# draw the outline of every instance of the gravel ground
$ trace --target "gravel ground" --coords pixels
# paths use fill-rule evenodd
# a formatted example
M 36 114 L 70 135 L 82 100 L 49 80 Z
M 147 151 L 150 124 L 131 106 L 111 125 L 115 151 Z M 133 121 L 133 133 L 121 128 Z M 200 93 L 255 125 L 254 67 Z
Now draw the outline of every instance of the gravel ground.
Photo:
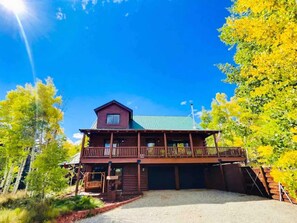
M 255 196 L 250 196 L 241 194 L 211 190 L 189 190 L 171 191 L 167 191 L 153 191 L 145 192 L 143 198 L 105 213 L 97 215 L 93 217 L 79 221 L 81 223 L 93 223 L 97 222 L 104 223 L 185 223 L 200 222 L 215 223 L 219 222 L 250 223 L 297 223 L 297 205 L 293 205 L 288 203 L 271 200 Z

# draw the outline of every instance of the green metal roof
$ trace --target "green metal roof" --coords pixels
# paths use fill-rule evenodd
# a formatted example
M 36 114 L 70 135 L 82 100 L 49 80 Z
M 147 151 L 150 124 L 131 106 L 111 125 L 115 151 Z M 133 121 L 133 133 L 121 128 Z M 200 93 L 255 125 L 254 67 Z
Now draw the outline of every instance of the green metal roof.
M 133 120 L 130 124 L 130 129 L 134 129 L 137 130 L 141 129 L 156 130 L 193 130 L 193 126 L 192 119 L 191 117 L 177 116 L 133 116 Z
M 128 129 L 137 130 L 193 130 L 193 124 L 192 119 L 191 117 L 183 116 L 135 116 L 134 114 L 133 119 L 130 123 L 130 128 Z M 97 122 L 96 121 L 92 124 L 91 129 L 96 129 Z M 197 126 L 196 124 L 196 129 L 200 129 Z

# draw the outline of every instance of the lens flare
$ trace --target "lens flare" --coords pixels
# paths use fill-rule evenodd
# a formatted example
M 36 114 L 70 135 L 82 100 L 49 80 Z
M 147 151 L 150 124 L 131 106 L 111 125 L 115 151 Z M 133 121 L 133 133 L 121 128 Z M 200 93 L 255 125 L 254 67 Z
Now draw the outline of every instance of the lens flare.
M 22 0 L 0 0 L 0 5 L 4 6 L 7 10 L 12 11 L 13 13 L 18 15 L 24 13 L 26 11 L 26 7 L 24 1 Z

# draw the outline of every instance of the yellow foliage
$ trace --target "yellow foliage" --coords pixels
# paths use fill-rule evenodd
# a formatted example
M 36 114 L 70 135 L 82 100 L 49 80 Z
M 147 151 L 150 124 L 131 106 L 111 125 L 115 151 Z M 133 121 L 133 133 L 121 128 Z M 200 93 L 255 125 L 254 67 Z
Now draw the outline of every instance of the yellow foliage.
M 296 150 L 294 151 L 288 151 L 283 154 L 276 163 L 274 168 L 272 169 L 271 174 L 276 182 L 281 182 L 289 192 L 292 196 L 296 198 L 297 186 L 297 152 Z
M 273 147 L 269 145 L 267 146 L 260 146 L 257 148 L 258 154 L 259 152 L 259 157 L 262 157 L 258 160 L 263 163 L 268 163 L 268 161 L 267 161 L 273 154 Z
M 67 157 L 69 157 L 69 158 L 73 156 L 79 152 L 80 150 L 81 145 L 73 144 L 73 143 L 69 141 L 65 141 L 63 144 L 63 148 L 67 151 Z
M 242 138 L 237 136 L 234 136 L 234 138 L 233 145 L 237 147 L 243 147 L 244 145 Z
M 297 4 L 296 0 L 235 0 L 230 12 L 231 14 L 222 28 L 220 38 L 228 45 L 237 47 L 234 57 L 235 65 L 226 64 L 218 67 L 227 75 L 226 81 L 236 85 L 235 95 L 229 102 L 223 97 L 217 97 L 216 103 L 206 120 L 212 127 L 221 126 L 225 137 L 224 142 L 235 143 L 238 137 L 242 139 L 246 148 L 253 157 L 255 162 L 269 164 L 273 167 L 273 173 L 278 180 L 288 188 L 291 192 L 297 189 L 296 171 L 297 167 L 297 128 L 291 126 L 296 126 L 297 114 L 297 68 L 296 64 L 297 52 Z
M 295 151 L 288 151 L 283 154 L 276 163 L 275 165 L 277 168 L 288 169 L 296 169 L 297 171 L 297 150 L 293 150 Z

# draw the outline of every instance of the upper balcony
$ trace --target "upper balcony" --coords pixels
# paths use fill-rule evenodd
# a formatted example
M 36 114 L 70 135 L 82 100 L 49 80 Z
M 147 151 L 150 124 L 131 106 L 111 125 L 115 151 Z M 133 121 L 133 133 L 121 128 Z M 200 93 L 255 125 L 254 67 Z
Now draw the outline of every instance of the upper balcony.
M 134 158 L 144 159 L 149 158 L 197 158 L 218 157 L 216 158 L 225 157 L 240 157 L 245 158 L 245 152 L 243 148 L 237 147 L 218 147 L 218 151 L 215 147 L 193 147 L 193 152 L 191 147 L 167 147 L 157 146 L 149 147 L 141 146 L 139 151 L 137 146 L 131 146 L 129 147 L 88 147 L 84 148 L 82 156 L 85 159 L 91 158 L 102 159 Z
M 121 163 L 133 163 L 140 162 L 144 164 L 173 163 L 207 163 L 230 162 L 243 162 L 246 158 L 245 150 L 238 147 L 218 147 L 215 139 L 216 139 L 215 135 L 219 131 L 211 130 L 206 131 L 198 130 L 177 131 L 169 130 L 160 130 L 156 131 L 148 130 L 126 130 L 128 129 L 116 130 L 97 129 L 95 130 L 81 130 L 89 139 L 87 145 L 84 143 L 85 147 L 82 150 L 81 159 L 82 163 L 106 163 L 110 162 Z M 210 136 L 213 136 L 215 147 L 207 147 L 205 139 Z

